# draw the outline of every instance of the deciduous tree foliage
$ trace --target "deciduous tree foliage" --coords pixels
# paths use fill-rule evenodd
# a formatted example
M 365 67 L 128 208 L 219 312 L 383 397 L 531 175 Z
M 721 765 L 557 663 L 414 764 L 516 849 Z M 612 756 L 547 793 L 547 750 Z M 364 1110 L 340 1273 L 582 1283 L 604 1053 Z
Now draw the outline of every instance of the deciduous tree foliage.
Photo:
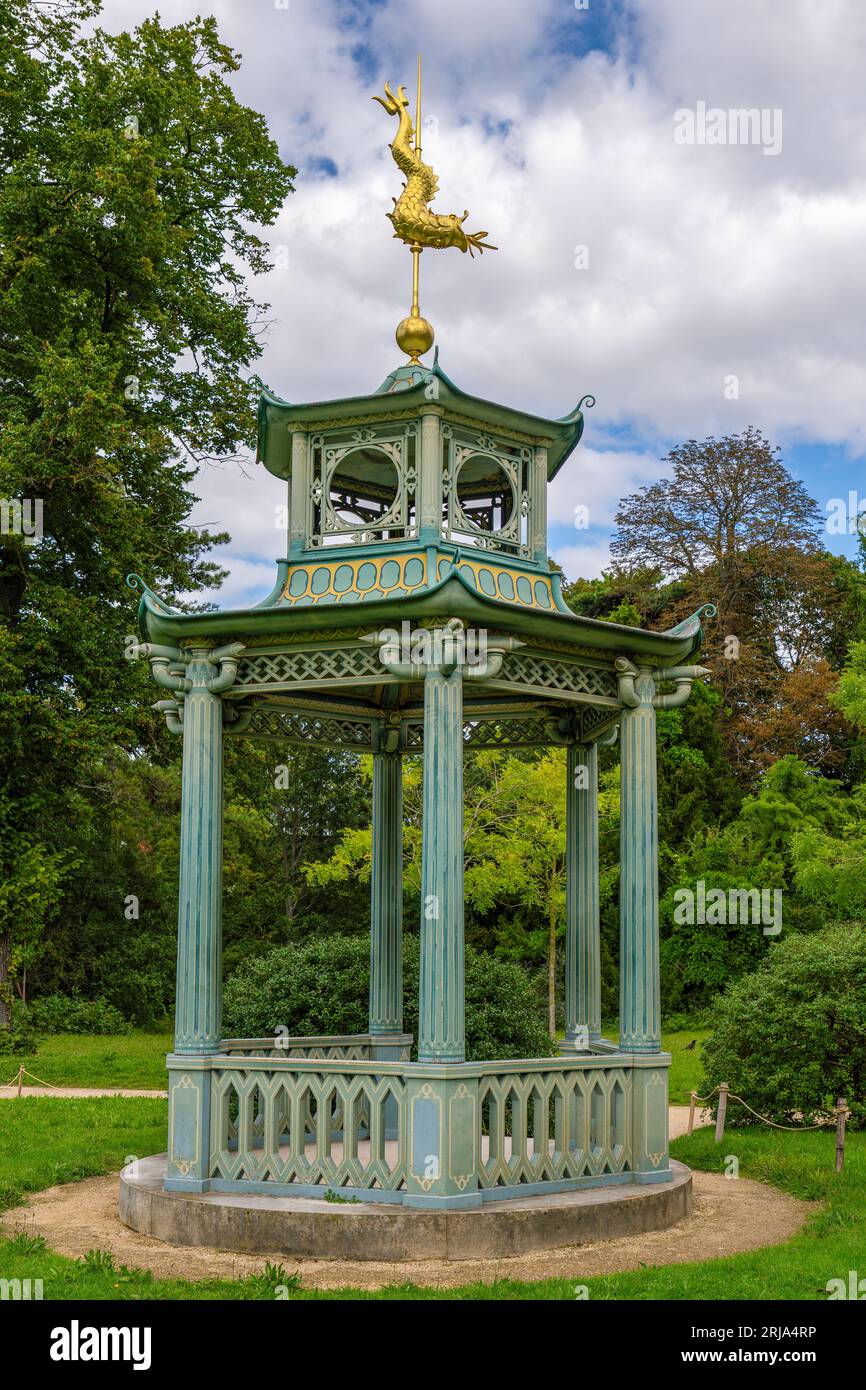
M 124 640 L 133 624 L 125 573 L 135 570 L 174 598 L 213 582 L 219 570 L 206 556 L 216 537 L 188 526 L 195 472 L 205 460 L 230 458 L 251 441 L 256 387 L 248 371 L 259 350 L 257 331 L 264 308 L 248 293 L 247 276 L 267 268 L 266 248 L 254 228 L 273 223 L 295 173 L 281 158 L 261 116 L 237 102 L 227 79 L 239 64 L 209 18 L 165 28 L 156 18 L 121 36 L 81 29 L 99 8 L 89 0 L 51 7 L 5 0 L 0 11 L 0 467 L 0 497 L 42 502 L 42 536 L 0 535 L 0 714 L 3 726 L 0 805 L 0 1019 L 4 1019 L 9 973 L 38 953 L 38 939 L 90 885 L 76 824 L 100 819 L 93 767 L 110 746 L 157 752 L 164 739 L 148 711 L 153 695 L 146 673 L 124 659 Z M 117 903 L 117 931 L 123 930 L 123 900 Z
M 752 783 L 775 759 L 792 753 L 833 776 L 841 772 L 847 760 L 847 729 L 828 698 L 835 684 L 834 668 L 850 635 L 850 621 L 864 622 L 863 590 L 855 566 L 821 549 L 821 512 L 802 482 L 792 477 L 775 448 L 753 427 L 740 434 L 698 443 L 691 439 L 666 456 L 672 476 L 642 488 L 620 502 L 611 550 L 616 562 L 646 590 L 646 575 L 653 576 L 671 601 L 664 617 L 669 625 L 710 599 L 719 610 L 702 656 L 724 697 L 723 729 L 729 757 L 742 783 Z

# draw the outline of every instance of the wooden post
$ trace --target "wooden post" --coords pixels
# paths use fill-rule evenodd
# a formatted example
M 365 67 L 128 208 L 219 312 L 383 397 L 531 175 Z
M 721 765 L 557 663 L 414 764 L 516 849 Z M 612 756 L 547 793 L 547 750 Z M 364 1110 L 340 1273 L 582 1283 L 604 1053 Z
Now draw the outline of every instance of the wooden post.
M 836 1108 L 836 1152 L 835 1169 L 837 1173 L 842 1171 L 844 1162 L 845 1135 L 847 1112 L 847 1103 L 845 1097 L 838 1097 Z
M 690 1137 L 693 1132 L 697 1095 L 693 1089 L 690 1093 L 690 1101 L 687 1133 Z
M 23 1065 L 19 1067 L 18 1080 L 18 1093 L 17 1091 L 18 1098 L 22 1098 L 22 1093 L 24 1070 Z
M 727 1101 L 729 1088 L 728 1083 L 721 1083 L 719 1087 L 719 1096 L 715 1134 L 715 1143 L 721 1143 L 724 1136 Z

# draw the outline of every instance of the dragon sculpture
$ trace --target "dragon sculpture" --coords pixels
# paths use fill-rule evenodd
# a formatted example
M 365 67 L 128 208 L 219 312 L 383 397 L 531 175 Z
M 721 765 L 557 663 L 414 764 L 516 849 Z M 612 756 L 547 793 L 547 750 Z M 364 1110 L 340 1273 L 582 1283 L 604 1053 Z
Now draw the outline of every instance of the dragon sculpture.
M 422 161 L 420 150 L 413 145 L 414 128 L 409 112 L 409 103 L 403 85 L 399 86 L 395 96 L 386 82 L 384 97 L 376 95 L 373 100 L 378 101 L 390 115 L 397 115 L 399 119 L 397 132 L 390 146 L 394 160 L 406 179 L 402 194 L 394 202 L 394 211 L 386 214 L 393 224 L 395 237 L 410 246 L 438 248 L 456 247 L 474 257 L 474 250 L 499 249 L 486 241 L 487 231 L 469 233 L 464 231 L 463 224 L 469 214 L 466 210 L 461 218 L 456 214 L 435 214 L 429 206 L 438 189 L 438 179 L 432 167 Z

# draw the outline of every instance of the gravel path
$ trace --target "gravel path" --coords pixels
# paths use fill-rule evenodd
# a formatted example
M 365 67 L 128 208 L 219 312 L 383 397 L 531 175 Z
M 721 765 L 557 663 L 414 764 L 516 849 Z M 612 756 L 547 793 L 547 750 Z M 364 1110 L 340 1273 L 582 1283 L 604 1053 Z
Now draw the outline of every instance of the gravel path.
M 167 1090 L 151 1090 L 111 1088 L 60 1087 L 46 1086 L 23 1086 L 21 1097 L 87 1098 L 93 1098 L 119 1096 L 125 1097 L 167 1098 Z M 0 1099 L 14 1099 L 18 1097 L 18 1086 L 0 1086 Z
M 43 1236 L 51 1248 L 74 1259 L 92 1249 L 109 1250 L 118 1264 L 149 1269 L 159 1278 L 241 1278 L 259 1271 L 269 1261 L 296 1273 L 307 1287 L 333 1288 L 343 1286 L 376 1289 L 388 1284 L 409 1282 L 426 1287 L 446 1287 L 498 1279 L 536 1280 L 554 1277 L 578 1280 L 591 1276 L 650 1266 L 707 1260 L 784 1242 L 799 1231 L 816 1205 L 798 1200 L 774 1188 L 747 1179 L 727 1180 L 723 1175 L 694 1172 L 695 1209 L 691 1217 L 670 1230 L 509 1258 L 455 1262 L 358 1263 L 297 1260 L 275 1253 L 254 1256 L 195 1247 L 174 1247 L 127 1229 L 117 1216 L 118 1176 L 112 1175 L 54 1187 L 30 1197 L 26 1206 L 7 1211 L 0 1222 L 4 1235 L 20 1231 Z M 672 1134 L 686 1129 L 688 1107 L 672 1107 Z
M 648 1266 L 707 1260 L 784 1242 L 799 1231 L 815 1205 L 800 1201 L 772 1188 L 747 1179 L 727 1180 L 723 1175 L 694 1172 L 695 1209 L 691 1217 L 670 1230 L 496 1260 L 432 1261 L 382 1263 L 294 1260 L 278 1252 L 254 1256 L 195 1247 L 174 1247 L 124 1227 L 117 1216 L 118 1175 L 90 1179 L 46 1190 L 31 1197 L 27 1205 L 5 1213 L 0 1226 L 5 1235 L 19 1231 L 44 1236 L 51 1249 L 75 1259 L 91 1249 L 110 1250 L 117 1264 L 150 1269 L 159 1278 L 201 1279 L 215 1277 L 236 1280 L 261 1270 L 268 1261 L 296 1273 L 307 1287 L 332 1288 L 346 1286 L 374 1289 L 389 1284 L 410 1282 L 425 1287 L 450 1286 L 501 1279 L 536 1280 L 554 1277 L 574 1279 Z

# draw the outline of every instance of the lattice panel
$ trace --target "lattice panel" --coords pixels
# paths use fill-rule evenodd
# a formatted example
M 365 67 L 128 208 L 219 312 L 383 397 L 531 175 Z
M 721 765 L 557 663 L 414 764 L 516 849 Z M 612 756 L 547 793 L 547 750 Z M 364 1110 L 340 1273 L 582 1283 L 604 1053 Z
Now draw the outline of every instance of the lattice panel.
M 618 699 L 618 684 L 616 675 L 613 671 L 583 666 L 550 658 L 528 655 L 521 652 L 512 652 L 505 655 L 498 681 L 565 694 L 577 694 Z
M 309 743 L 330 746 L 346 746 L 364 751 L 373 749 L 373 736 L 372 725 L 369 721 L 320 716 L 292 711 L 261 710 L 254 713 L 247 728 L 236 737 L 257 737 L 280 739 L 295 743 Z
M 549 719 L 542 718 L 487 720 L 467 723 L 464 727 L 464 742 L 468 747 L 488 747 L 545 744 L 551 743 L 550 734 Z
M 550 735 L 550 717 L 529 718 L 509 718 L 468 721 L 464 724 L 463 737 L 465 746 L 469 748 L 530 746 L 546 746 L 553 742 Z M 418 721 L 405 723 L 405 747 L 410 750 L 423 748 L 423 723 Z
M 479 1086 L 479 1148 L 482 1158 L 479 1168 L 479 1186 L 483 1188 L 598 1176 L 627 1171 L 630 1165 L 630 1119 L 631 1073 L 615 1068 L 547 1072 L 541 1071 L 482 1077 Z
M 265 1058 L 300 1058 L 316 1060 L 356 1060 L 365 1061 L 369 1059 L 369 1043 L 315 1045 L 296 1040 L 289 1040 L 286 1046 L 256 1047 L 252 1048 L 222 1045 L 223 1049 L 232 1057 Z
M 396 1190 L 405 1184 L 407 1169 L 405 1134 L 405 1082 L 402 1077 L 281 1070 L 272 1073 L 233 1066 L 211 1073 L 211 1177 L 229 1180 L 268 1181 Z M 400 1121 L 397 1141 L 386 1142 L 386 1109 L 395 1109 Z
M 319 685 L 368 678 L 380 683 L 384 678 L 376 647 L 360 644 L 356 646 L 258 655 L 240 662 L 236 680 L 237 686 L 279 686 L 297 684 Z

